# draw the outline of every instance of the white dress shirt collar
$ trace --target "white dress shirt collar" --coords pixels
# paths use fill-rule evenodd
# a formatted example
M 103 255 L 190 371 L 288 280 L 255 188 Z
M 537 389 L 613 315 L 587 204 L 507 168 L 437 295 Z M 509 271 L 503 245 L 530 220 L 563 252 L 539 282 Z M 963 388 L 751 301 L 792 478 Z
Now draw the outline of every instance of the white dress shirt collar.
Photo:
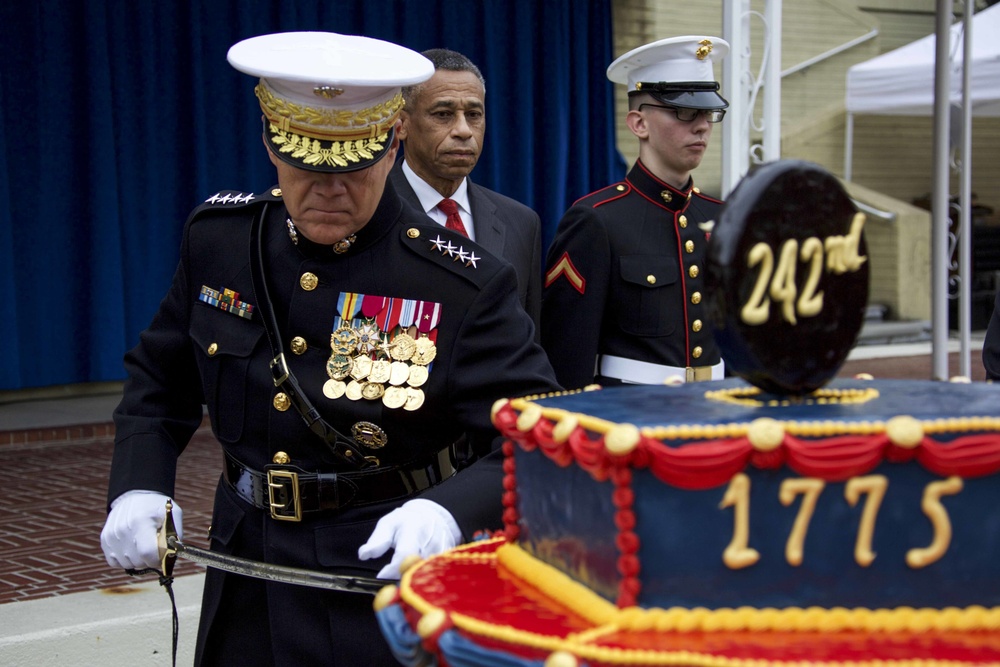
M 437 223 L 444 226 L 447 216 L 436 206 L 444 198 L 437 191 L 416 174 L 404 160 L 402 167 L 403 172 L 407 180 L 420 202 L 423 211 Z M 463 221 L 470 239 L 475 240 L 475 235 L 472 214 L 468 194 L 468 179 L 464 178 L 456 191 L 450 198 L 458 204 Z

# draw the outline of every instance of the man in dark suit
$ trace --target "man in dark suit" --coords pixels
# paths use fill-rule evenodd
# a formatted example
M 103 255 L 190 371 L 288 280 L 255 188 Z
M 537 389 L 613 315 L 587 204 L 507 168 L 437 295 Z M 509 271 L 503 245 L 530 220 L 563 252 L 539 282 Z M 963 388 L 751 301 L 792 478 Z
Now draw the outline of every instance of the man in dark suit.
M 439 223 L 464 233 L 486 250 L 510 263 L 516 271 L 519 297 L 522 305 L 535 323 L 537 339 L 541 297 L 541 236 L 539 216 L 530 208 L 510 198 L 473 183 L 468 177 L 481 153 L 485 130 L 485 81 L 478 68 L 465 55 L 445 49 L 432 49 L 422 53 L 434 64 L 435 74 L 425 83 L 403 88 L 404 105 L 400 135 L 404 156 L 390 173 L 390 178 L 401 198 Z M 443 198 L 457 203 L 457 210 L 449 215 L 450 203 L 441 204 Z

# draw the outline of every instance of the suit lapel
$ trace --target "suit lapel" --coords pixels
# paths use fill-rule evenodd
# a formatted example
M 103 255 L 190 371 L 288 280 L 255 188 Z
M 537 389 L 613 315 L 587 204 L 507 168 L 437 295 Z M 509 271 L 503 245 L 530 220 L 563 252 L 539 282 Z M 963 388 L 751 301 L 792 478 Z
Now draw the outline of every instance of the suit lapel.
M 497 257 L 503 257 L 504 241 L 504 228 L 502 222 L 497 216 L 496 206 L 481 191 L 479 187 L 469 180 L 468 185 L 469 198 L 472 211 L 476 242 Z
M 422 206 L 415 192 L 410 185 L 402 169 L 402 160 L 399 160 L 390 171 L 390 178 L 398 195 L 406 202 L 420 211 L 423 212 Z

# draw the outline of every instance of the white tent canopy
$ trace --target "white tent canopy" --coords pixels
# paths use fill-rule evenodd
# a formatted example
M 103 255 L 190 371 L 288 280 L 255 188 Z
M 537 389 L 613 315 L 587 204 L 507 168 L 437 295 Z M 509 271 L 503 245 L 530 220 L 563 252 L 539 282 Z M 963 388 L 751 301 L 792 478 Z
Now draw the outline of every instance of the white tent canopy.
M 930 116 L 934 110 L 934 79 L 936 36 L 933 34 L 849 68 L 847 76 L 846 109 L 851 114 Z M 977 116 L 1000 117 L 1000 3 L 973 15 L 972 61 L 970 71 L 970 84 L 972 115 Z M 963 58 L 962 21 L 952 25 L 950 30 L 951 78 L 951 103 L 961 105 L 962 81 L 961 73 Z
M 932 378 L 944 381 L 948 372 L 948 310 L 949 272 L 958 266 L 958 307 L 961 347 L 960 374 L 971 377 L 970 304 L 971 267 L 971 116 L 1000 117 L 1000 4 L 971 15 L 967 11 L 961 23 L 950 23 L 952 0 L 936 0 L 936 29 L 934 34 L 848 69 L 846 104 L 847 111 L 844 179 L 852 179 L 853 120 L 855 114 L 934 116 L 933 147 L 934 151 L 932 212 Z M 957 150 L 960 178 L 960 205 L 957 232 L 950 231 L 949 142 L 951 150 Z M 957 242 L 958 264 L 954 264 L 949 238 Z M 961 131 L 956 135 L 952 117 L 959 118 Z

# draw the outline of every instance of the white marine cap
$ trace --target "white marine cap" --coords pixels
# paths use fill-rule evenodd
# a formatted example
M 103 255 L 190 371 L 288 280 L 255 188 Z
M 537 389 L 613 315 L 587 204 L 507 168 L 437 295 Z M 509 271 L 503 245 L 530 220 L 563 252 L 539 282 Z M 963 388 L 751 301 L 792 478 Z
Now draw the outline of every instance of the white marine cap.
M 394 125 L 403 106 L 401 87 L 419 84 L 434 75 L 434 67 L 430 60 L 416 52 L 396 44 L 367 37 L 323 32 L 288 32 L 257 36 L 242 41 L 229 48 L 227 61 L 239 71 L 261 78 L 255 91 L 264 115 L 265 138 L 276 156 L 293 166 L 314 171 L 333 172 L 353 171 L 369 167 L 379 161 L 392 143 Z
M 619 57 L 608 67 L 607 76 L 613 82 L 627 85 L 629 94 L 648 93 L 663 103 L 675 106 L 705 109 L 726 109 L 729 103 L 718 94 L 719 86 L 714 77 L 713 63 L 721 60 L 729 53 L 729 43 L 719 38 L 707 36 L 679 36 L 660 40 L 636 48 Z

